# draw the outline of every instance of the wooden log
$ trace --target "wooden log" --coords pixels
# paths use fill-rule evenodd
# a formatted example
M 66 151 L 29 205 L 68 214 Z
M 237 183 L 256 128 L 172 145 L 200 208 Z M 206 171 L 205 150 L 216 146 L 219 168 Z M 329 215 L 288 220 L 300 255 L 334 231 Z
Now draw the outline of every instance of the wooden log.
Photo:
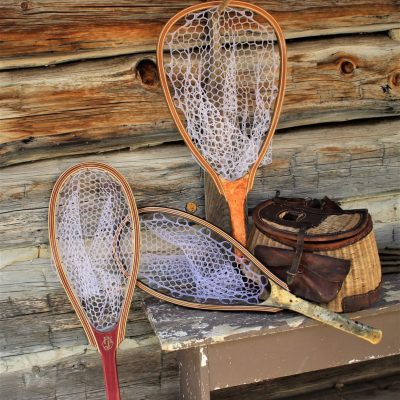
M 249 207 L 252 208 L 261 201 L 274 195 L 276 190 L 281 190 L 283 196 L 295 195 L 321 197 L 328 195 L 335 199 L 389 194 L 398 190 L 399 134 L 400 119 L 383 121 L 369 121 L 365 123 L 298 129 L 284 135 L 277 135 L 274 140 L 273 163 L 259 170 L 253 191 L 249 195 Z M 80 161 L 95 160 L 109 163 L 125 174 L 135 193 L 139 206 L 150 205 L 168 206 L 183 209 L 189 201 L 197 204 L 197 215 L 204 216 L 204 195 L 200 169 L 184 145 L 164 145 L 132 152 L 126 151 L 101 154 L 96 156 L 75 157 L 42 161 L 28 165 L 16 165 L 0 170 L 0 207 L 2 211 L 2 223 L 0 227 L 0 248 L 29 247 L 47 243 L 47 206 L 52 186 L 60 173 L 68 167 Z M 388 210 L 388 217 L 382 222 L 392 224 L 392 211 Z M 391 242 L 380 242 L 381 247 L 389 246 Z M 377 137 L 377 132 L 386 133 Z M 396 233 L 395 240 L 400 240 Z
M 166 102 L 160 89 L 153 54 L 147 54 L 75 63 L 48 68 L 7 71 L 0 73 L 0 127 L 2 134 L 0 141 L 0 166 L 8 165 L 52 157 L 103 152 L 117 149 L 142 147 L 163 142 L 180 140 L 166 106 Z M 289 43 L 289 61 L 288 82 L 282 117 L 279 124 L 280 128 L 364 118 L 400 115 L 400 45 L 385 35 L 356 37 L 348 36 L 323 40 Z
M 189 5 L 198 3 L 198 0 L 168 0 L 163 2 L 145 1 L 135 1 L 135 5 L 126 0 L 109 1 L 79 0 L 68 0 L 61 2 L 53 2 L 46 0 L 18 2 L 7 0 L 0 5 L 0 29 L 2 36 L 0 43 L 0 68 L 4 69 L 37 66 L 90 58 L 105 57 L 154 50 L 159 33 L 163 25 L 173 14 Z M 287 1 L 275 0 L 253 2 L 275 15 L 281 25 L 287 38 L 295 38 L 324 35 L 365 32 L 376 32 L 400 27 L 400 6 L 396 0 L 381 0 L 378 5 L 374 0 L 362 0 L 357 3 L 347 0 L 340 0 L 333 3 L 310 0 L 300 2 L 293 0 Z
M 200 176 L 200 169 L 191 157 L 183 144 L 159 147 L 131 152 L 127 151 L 87 157 L 79 157 L 49 160 L 33 164 L 27 169 L 25 164 L 0 170 L 1 180 L 0 186 L 2 193 L 0 202 L 3 215 L 3 239 L 12 247 L 24 247 L 20 228 L 29 229 L 31 238 L 29 245 L 38 245 L 47 242 L 47 230 L 46 223 L 48 202 L 52 187 L 57 177 L 70 166 L 78 162 L 86 160 L 95 160 L 109 163 L 121 171 L 132 185 L 138 206 L 150 205 L 167 206 L 184 209 L 187 202 L 195 202 L 198 206 L 197 214 L 204 214 L 203 186 Z

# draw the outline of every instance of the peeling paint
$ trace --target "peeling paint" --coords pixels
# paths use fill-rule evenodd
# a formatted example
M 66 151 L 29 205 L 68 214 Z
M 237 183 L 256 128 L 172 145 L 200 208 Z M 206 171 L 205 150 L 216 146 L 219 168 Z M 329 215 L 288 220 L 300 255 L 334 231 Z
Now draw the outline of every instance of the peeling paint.
M 203 367 L 207 367 L 208 362 L 208 358 L 207 355 L 204 350 L 204 347 L 201 347 L 200 349 L 201 361 L 200 366 Z
M 209 332 L 208 336 L 212 337 L 213 343 L 218 342 L 223 342 L 228 337 L 235 334 L 246 333 L 252 331 L 259 331 L 263 328 L 262 326 L 246 327 L 241 327 L 236 325 L 224 324 L 222 325 L 214 326 L 210 332 Z
M 305 317 L 300 317 L 300 316 L 298 317 L 294 317 L 290 319 L 286 320 L 286 322 L 290 327 L 295 328 L 301 325 L 306 319 Z

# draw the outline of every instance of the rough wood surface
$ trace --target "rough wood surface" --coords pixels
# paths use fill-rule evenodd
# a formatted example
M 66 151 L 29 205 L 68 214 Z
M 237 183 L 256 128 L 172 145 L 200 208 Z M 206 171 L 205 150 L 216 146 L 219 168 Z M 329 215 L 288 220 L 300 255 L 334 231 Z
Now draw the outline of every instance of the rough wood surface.
M 0 397 L 9 400 L 42 400 L 53 398 L 65 400 L 104 399 L 104 395 L 100 357 L 96 350 L 87 344 L 87 339 L 52 266 L 49 259 L 45 258 L 18 263 L 0 270 Z M 119 374 L 123 399 L 155 398 L 160 399 L 173 399 L 177 390 L 177 367 L 173 356 L 163 362 L 160 348 L 155 339 L 154 334 L 140 306 L 140 294 L 136 293 L 128 320 L 126 339 L 118 351 Z M 160 379 L 162 364 L 165 368 L 164 387 L 160 388 Z
M 53 398 L 64 400 L 99 400 L 104 398 L 100 360 L 97 352 L 88 345 L 78 321 L 59 283 L 54 270 L 47 258 L 5 267 L 0 272 L 0 322 L 1 326 L 0 393 L 10 400 L 43 400 Z M 135 400 L 149 398 L 160 400 L 176 399 L 178 380 L 176 354 L 167 355 L 162 353 L 152 330 L 139 305 L 139 296 L 135 296 L 128 325 L 127 338 L 118 353 L 118 365 L 123 398 Z M 329 387 L 334 379 L 345 384 L 379 375 L 398 373 L 398 361 L 387 359 L 375 363 L 359 364 L 354 368 L 323 371 L 301 378 L 294 378 L 293 383 L 288 380 L 284 386 L 288 390 L 277 389 L 282 382 L 269 382 L 268 388 L 275 388 L 276 398 L 295 393 L 303 393 Z M 240 314 L 223 313 L 229 321 L 221 318 L 219 328 L 213 330 L 214 336 L 242 334 L 239 327 L 242 323 Z M 192 322 L 201 330 L 211 326 L 220 313 L 215 313 L 211 319 L 203 312 L 181 309 L 179 313 L 193 312 Z M 246 389 L 248 396 L 242 398 L 257 400 L 263 389 L 257 385 Z M 304 322 L 294 316 L 288 316 L 286 320 L 294 326 Z M 218 394 L 218 399 L 232 399 L 232 392 Z M 178 316 L 182 330 L 186 329 L 189 322 L 182 324 L 185 319 Z M 391 301 L 398 298 L 398 291 Z M 168 319 L 168 312 L 163 318 Z M 203 314 L 202 322 L 198 319 Z M 245 330 L 248 324 L 243 324 Z
M 265 400 L 280 399 L 303 400 L 372 400 L 393 400 L 397 399 L 396 393 L 399 388 L 400 356 L 393 356 L 384 359 L 371 361 L 329 369 L 322 371 L 316 371 L 267 381 L 257 384 L 246 385 L 239 387 L 218 390 L 211 395 L 211 400 Z M 369 382 L 368 386 L 362 383 Z
M 292 195 L 321 197 L 328 195 L 335 199 L 363 196 L 367 197 L 390 194 L 392 198 L 388 204 L 398 198 L 395 193 L 398 189 L 399 136 L 400 118 L 381 122 L 376 121 L 353 125 L 318 127 L 297 130 L 284 135 L 277 135 L 274 140 L 274 162 L 259 170 L 253 191 L 249 194 L 249 208 L 274 195 L 276 190 L 281 190 L 283 196 Z M 183 209 L 188 202 L 195 202 L 198 206 L 197 215 L 204 216 L 204 195 L 200 169 L 185 146 L 178 144 L 150 148 L 134 151 L 122 151 L 82 157 L 72 157 L 41 161 L 29 165 L 23 164 L 0 169 L 0 207 L 2 211 L 2 223 L 0 227 L 0 248 L 29 247 L 47 243 L 47 207 L 52 186 L 62 171 L 78 161 L 95 160 L 109 163 L 125 174 L 133 189 L 139 205 L 167 206 Z M 382 209 L 380 213 L 381 229 L 385 230 L 380 245 L 384 247 L 399 241 L 398 225 L 391 209 Z M 368 206 L 368 198 L 362 203 Z M 378 137 L 377 132 L 386 132 Z
M 50 399 L 65 400 L 104 400 L 104 389 L 100 356 L 96 351 L 83 347 L 81 353 L 63 356 L 62 350 L 56 359 L 42 366 L 35 365 L 22 371 L 6 372 L 1 375 L 0 391 L 3 398 L 9 400 L 46 400 Z M 121 393 L 121 398 L 125 400 L 151 399 L 164 400 L 171 400 L 176 399 L 177 387 L 177 369 L 175 365 L 169 368 L 170 376 L 168 385 L 160 386 L 161 353 L 158 345 L 154 343 L 148 345 L 144 343 L 132 348 L 126 347 L 124 342 L 118 352 L 118 368 Z
M 87 0 L 69 0 L 58 2 L 48 0 L 24 1 L 3 0 L 0 6 L 0 29 L 1 33 L 0 50 L 0 68 L 10 68 L 45 65 L 88 58 L 103 57 L 154 50 L 158 35 L 163 25 L 173 14 L 187 6 L 198 3 L 198 0 L 137 1 L 133 3 L 128 0 L 103 1 Z M 333 3 L 310 0 L 300 2 L 293 0 L 287 1 L 276 0 L 254 2 L 273 14 L 279 21 L 287 38 L 296 38 L 321 35 L 381 31 L 400 27 L 400 6 L 398 0 L 383 0 L 378 3 L 373 0 L 362 0 L 355 3 L 350 0 L 340 0 Z
M 0 166 L 52 157 L 103 152 L 114 149 L 133 148 L 180 140 L 168 111 L 158 81 L 155 66 L 151 61 L 155 56 L 151 54 L 126 56 L 61 65 L 49 68 L 4 71 L 0 73 Z M 289 43 L 289 76 L 282 116 L 279 123 L 280 128 L 356 119 L 400 115 L 400 45 L 386 35 L 346 36 Z
M 286 311 L 273 314 L 264 313 L 235 313 L 202 311 L 187 309 L 160 301 L 154 298 L 148 298 L 144 300 L 146 314 L 160 342 L 163 351 L 174 351 L 246 338 L 263 335 L 267 335 L 299 329 L 306 327 L 318 325 L 318 322 L 293 312 Z M 394 317 L 394 324 L 400 321 L 400 274 L 390 274 L 383 277 L 381 300 L 368 309 L 350 314 L 352 319 L 378 314 L 384 312 L 396 312 L 398 316 Z M 400 348 L 400 336 L 397 342 L 392 349 L 398 352 Z
M 160 28 L 173 13 L 198 0 L 135 1 L 127 0 L 22 0 L 2 0 L 0 7 L 0 184 L 0 397 L 9 400 L 104 400 L 101 365 L 98 354 L 91 348 L 48 259 L 47 238 L 47 205 L 52 185 L 59 174 L 73 163 L 86 160 L 97 160 L 110 163 L 126 175 L 133 188 L 139 205 L 161 205 L 183 209 L 192 202 L 197 215 L 204 216 L 206 203 L 202 172 L 180 140 L 159 87 L 154 51 Z M 282 195 L 316 196 L 328 195 L 343 202 L 344 208 L 367 207 L 373 213 L 375 230 L 380 247 L 390 247 L 380 253 L 385 272 L 399 271 L 398 247 L 400 240 L 399 208 L 400 54 L 400 4 L 398 0 L 340 0 L 333 2 L 315 0 L 255 1 L 279 20 L 289 41 L 289 82 L 279 133 L 274 140 L 274 163 L 260 170 L 249 198 L 249 208 L 281 189 Z M 177 364 L 175 352 L 164 354 L 140 305 L 142 297 L 138 291 L 129 317 L 127 338 L 117 356 L 123 399 L 176 400 L 178 387 Z M 398 373 L 398 358 L 356 365 L 353 369 L 335 369 L 245 388 L 237 392 L 218 392 L 216 399 L 242 398 L 246 400 L 281 398 L 303 393 L 308 400 L 321 398 L 321 392 L 313 396 L 309 392 L 329 388 L 339 382 L 338 390 L 328 392 L 332 399 L 364 399 L 361 394 L 349 391 L 340 398 L 342 385 Z M 214 336 L 233 337 L 252 326 L 229 314 L 213 332 Z M 214 321 L 196 320 L 192 322 L 201 330 Z M 304 322 L 294 315 L 287 320 L 294 325 Z M 383 397 L 387 392 L 370 387 L 370 392 Z M 305 124 L 332 123 L 300 128 Z M 344 120 L 373 119 L 349 123 Z

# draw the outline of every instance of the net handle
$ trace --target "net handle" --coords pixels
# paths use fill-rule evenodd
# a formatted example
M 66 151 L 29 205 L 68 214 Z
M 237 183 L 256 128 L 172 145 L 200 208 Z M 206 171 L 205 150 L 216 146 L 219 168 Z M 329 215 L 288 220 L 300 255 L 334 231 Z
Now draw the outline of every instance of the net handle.
M 175 23 L 189 13 L 203 10 L 221 5 L 219 1 L 213 1 L 194 5 L 182 10 L 176 14 L 166 23 L 161 32 L 158 40 L 157 49 L 157 62 L 160 81 L 166 100 L 169 110 L 180 133 L 186 144 L 196 159 L 212 178 L 220 194 L 226 197 L 225 189 L 223 183 L 223 179 L 213 170 L 193 143 L 190 138 L 175 106 L 168 86 L 168 82 L 164 67 L 164 46 L 166 37 Z M 248 172 L 248 178 L 246 188 L 246 194 L 250 191 L 253 186 L 256 172 L 270 145 L 277 126 L 283 103 L 285 89 L 287 68 L 287 57 L 285 39 L 282 31 L 277 21 L 267 12 L 263 9 L 250 3 L 234 0 L 229 3 L 230 6 L 244 9 L 248 9 L 262 16 L 273 28 L 276 35 L 281 59 L 280 68 L 278 93 L 275 101 L 275 105 L 273 114 L 267 136 L 260 150 L 258 158 Z
M 139 265 L 140 250 L 139 223 L 139 218 L 134 197 L 131 188 L 123 175 L 109 165 L 97 162 L 84 162 L 75 165 L 66 170 L 57 180 L 52 191 L 49 204 L 48 217 L 48 226 L 50 247 L 54 262 L 56 268 L 61 282 L 68 297 L 78 317 L 81 322 L 90 344 L 100 349 L 97 342 L 95 334 L 97 331 L 91 325 L 84 311 L 71 286 L 68 278 L 64 270 L 60 254 L 56 232 L 56 211 L 60 192 L 67 181 L 71 176 L 82 170 L 89 169 L 95 169 L 103 171 L 109 175 L 121 186 L 128 204 L 134 232 L 133 243 L 132 271 L 128 281 L 124 302 L 121 309 L 120 319 L 118 323 L 117 340 L 117 345 L 124 339 L 125 333 L 126 323 L 135 286 Z

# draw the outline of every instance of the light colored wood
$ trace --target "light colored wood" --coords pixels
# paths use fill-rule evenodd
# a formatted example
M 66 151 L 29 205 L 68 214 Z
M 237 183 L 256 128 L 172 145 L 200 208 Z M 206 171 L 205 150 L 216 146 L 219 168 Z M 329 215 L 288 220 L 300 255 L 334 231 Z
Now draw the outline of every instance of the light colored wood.
M 83 347 L 81 352 L 69 352 L 67 347 L 60 349 L 55 359 L 43 365 L 35 360 L 34 365 L 23 370 L 6 372 L 2 373 L 0 387 L 2 398 L 9 400 L 44 400 L 56 398 L 62 400 L 81 400 L 85 399 L 98 400 L 104 400 L 104 389 L 101 377 L 101 370 L 100 361 L 97 352 Z M 169 385 L 161 386 L 159 381 L 161 352 L 157 343 L 154 341 L 150 344 L 142 343 L 132 348 L 120 349 L 118 356 L 119 376 L 121 383 L 121 397 L 125 400 L 134 400 L 146 398 L 161 400 L 171 400 L 176 399 L 177 387 L 177 376 L 176 367 L 169 368 Z M 37 359 L 43 355 L 39 353 Z
M 363 196 L 368 197 L 392 192 L 398 190 L 399 135 L 400 119 L 384 121 L 373 121 L 365 123 L 299 129 L 288 134 L 275 136 L 274 144 L 273 163 L 259 170 L 253 191 L 249 195 L 248 206 L 252 208 L 261 201 L 274 195 L 276 190 L 281 190 L 283 196 L 308 196 L 321 197 L 328 195 L 335 199 Z M 184 145 L 168 145 L 133 151 L 116 152 L 82 157 L 72 157 L 38 162 L 28 165 L 17 165 L 0 170 L 0 178 L 2 221 L 0 228 L 0 248 L 29 247 L 47 243 L 47 230 L 46 226 L 47 208 L 51 189 L 57 177 L 66 169 L 76 162 L 94 160 L 109 163 L 118 169 L 126 176 L 134 191 L 138 206 L 153 205 L 184 209 L 187 202 L 195 202 L 198 206 L 197 215 L 204 215 L 204 195 L 200 169 Z M 395 227 L 391 211 L 387 210 L 388 216 L 383 223 Z M 380 246 L 391 245 L 391 236 L 384 234 L 390 242 L 379 242 Z M 377 136 L 377 132 L 386 132 L 383 136 Z M 400 240 L 396 233 L 395 240 Z
M 154 53 L 63 65 L 53 67 L 0 72 L 0 128 L 1 132 L 0 165 L 7 165 L 51 157 L 104 152 L 112 150 L 153 145 L 165 142 L 180 140 L 155 75 L 154 63 L 145 64 L 143 74 L 136 74 L 135 68 L 142 59 L 154 59 Z M 288 47 L 289 64 L 287 90 L 282 115 L 279 122 L 279 128 L 290 127 L 327 122 L 336 122 L 353 119 L 400 115 L 400 92 L 396 72 L 400 67 L 400 45 L 386 35 L 368 36 L 350 36 L 290 43 Z M 353 64 L 357 67 L 352 73 L 343 73 L 342 68 Z M 145 81 L 149 84 L 142 83 L 141 75 Z
M 50 0 L 24 1 L 2 0 L 0 7 L 0 28 L 2 39 L 0 43 L 0 68 L 5 69 L 38 66 L 84 59 L 136 53 L 154 50 L 158 35 L 163 25 L 173 14 L 190 5 L 197 4 L 198 0 L 135 1 L 134 5 L 130 0 L 97 1 L 93 0 L 68 0 L 56 2 Z M 378 5 L 375 0 L 363 0 L 356 3 L 350 0 L 339 0 L 334 3 L 315 0 L 306 0 L 302 2 L 291 0 L 256 1 L 250 2 L 264 8 L 277 18 L 283 29 L 287 38 L 293 38 L 350 33 L 383 31 L 400 26 L 400 6 L 396 0 L 381 0 Z
M 400 29 L 393 29 L 389 31 L 389 35 L 393 40 L 400 41 Z

